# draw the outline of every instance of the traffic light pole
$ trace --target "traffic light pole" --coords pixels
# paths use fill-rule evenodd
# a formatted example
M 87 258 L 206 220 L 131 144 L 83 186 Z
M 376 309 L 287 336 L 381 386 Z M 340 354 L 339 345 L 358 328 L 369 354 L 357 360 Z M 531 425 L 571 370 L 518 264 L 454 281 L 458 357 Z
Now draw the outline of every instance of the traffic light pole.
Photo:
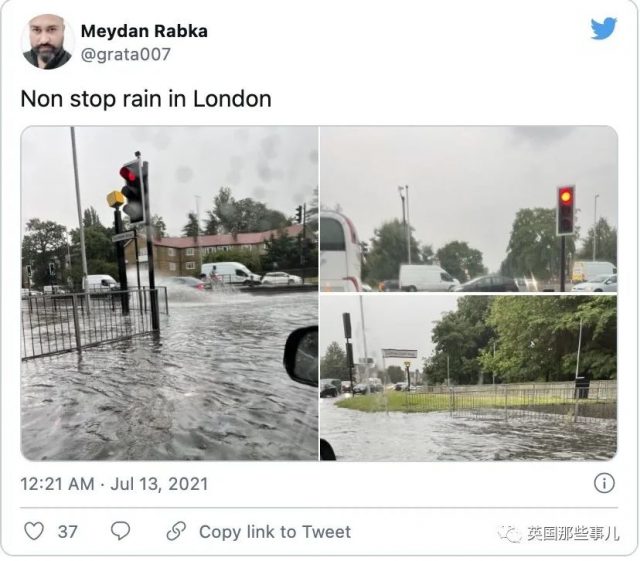
M 121 303 L 123 315 L 129 315 L 129 301 L 127 277 L 123 241 L 118 241 L 116 244 L 116 255 L 118 267 L 119 280 L 121 293 Z M 114 221 L 115 233 L 118 234 L 124 232 L 121 215 L 119 209 L 115 207 L 114 212 Z
M 560 261 L 560 292 L 565 292 L 565 263 L 566 255 L 565 257 L 566 249 L 566 236 L 561 236 Z
M 158 298 L 155 283 L 155 279 L 153 255 L 153 230 L 151 224 L 150 204 L 149 203 L 148 174 L 143 173 L 143 166 L 148 165 L 142 161 L 141 154 L 138 150 L 135 154 L 138 160 L 139 170 L 142 186 L 142 194 L 145 216 L 147 250 L 148 268 L 148 273 L 150 292 L 151 316 L 153 331 L 159 331 L 159 315 Z

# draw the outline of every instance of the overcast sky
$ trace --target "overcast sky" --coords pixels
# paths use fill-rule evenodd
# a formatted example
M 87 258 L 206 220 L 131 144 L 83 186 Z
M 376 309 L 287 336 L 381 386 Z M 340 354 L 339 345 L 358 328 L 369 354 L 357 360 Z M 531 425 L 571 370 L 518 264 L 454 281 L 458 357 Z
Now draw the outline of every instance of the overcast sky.
M 322 204 L 330 208 L 340 207 L 353 221 L 361 240 L 368 241 L 383 222 L 403 218 L 398 185 L 409 185 L 409 219 L 416 239 L 423 244 L 432 244 L 434 251 L 453 240 L 465 241 L 483 253 L 485 266 L 491 271 L 497 270 L 504 259 L 515 214 L 521 208 L 538 207 L 555 208 L 556 187 L 565 184 L 576 184 L 577 222 L 584 236 L 593 223 L 594 197 L 598 193 L 597 214 L 606 218 L 610 225 L 617 227 L 617 138 L 613 129 L 601 127 L 323 127 L 320 132 L 320 190 Z
M 229 186 L 235 199 L 250 197 L 282 212 L 287 216 L 293 216 L 297 205 L 310 201 L 317 183 L 317 128 L 310 127 L 77 127 L 76 135 L 82 208 L 95 207 L 104 225 L 113 224 L 113 212 L 106 204 L 106 194 L 119 189 L 125 184 L 119 174 L 120 165 L 134 159 L 134 151 L 140 150 L 144 159 L 149 161 L 149 182 L 151 190 L 151 212 L 164 217 L 169 235 L 181 235 L 181 230 L 187 221 L 187 213 L 196 209 L 196 195 L 200 196 L 200 215 L 204 217 L 220 187 Z M 34 217 L 57 222 L 75 229 L 78 225 L 69 127 L 31 127 L 22 134 L 22 224 Z
M 382 366 L 381 348 L 414 349 L 418 351 L 418 360 L 412 360 L 411 370 L 422 367 L 422 359 L 430 356 L 434 347 L 431 341 L 431 331 L 435 322 L 441 319 L 443 313 L 457 309 L 457 296 L 448 294 L 429 295 L 425 294 L 418 295 L 398 293 L 354 295 L 333 293 L 329 295 L 321 294 L 320 301 L 320 347 L 321 357 L 325 354 L 327 348 L 334 340 L 344 348 L 345 343 L 342 314 L 346 312 L 351 313 L 352 341 L 354 348 L 354 360 L 358 361 L 365 356 L 360 304 L 361 298 L 368 355 L 376 360 L 377 366 Z M 386 366 L 394 365 L 402 366 L 405 359 L 386 359 Z

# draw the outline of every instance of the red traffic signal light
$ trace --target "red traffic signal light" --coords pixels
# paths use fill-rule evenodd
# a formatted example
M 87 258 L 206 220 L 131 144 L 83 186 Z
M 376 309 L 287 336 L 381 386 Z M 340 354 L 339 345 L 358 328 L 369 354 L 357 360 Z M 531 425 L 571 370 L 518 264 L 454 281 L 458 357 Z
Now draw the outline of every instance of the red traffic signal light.
M 573 235 L 575 232 L 575 186 L 564 186 L 558 187 L 557 194 L 557 235 Z
M 130 183 L 136 182 L 137 178 L 137 174 L 129 166 L 125 166 L 120 169 L 120 175 L 128 182 L 132 182 Z

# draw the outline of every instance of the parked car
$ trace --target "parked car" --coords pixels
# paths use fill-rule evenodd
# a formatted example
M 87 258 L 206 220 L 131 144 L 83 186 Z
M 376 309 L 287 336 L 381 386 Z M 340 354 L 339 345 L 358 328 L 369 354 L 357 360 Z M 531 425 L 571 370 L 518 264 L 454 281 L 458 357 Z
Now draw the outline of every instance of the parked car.
M 379 292 L 395 292 L 400 291 L 399 279 L 390 279 L 388 280 L 384 280 L 380 282 L 379 287 Z
M 573 286 L 571 290 L 573 292 L 617 292 L 617 275 L 601 275 L 588 282 L 580 283 Z
M 301 277 L 295 275 L 291 275 L 285 272 L 269 272 L 263 276 L 261 281 L 263 285 L 302 285 L 303 283 Z
M 349 218 L 338 212 L 322 210 L 320 214 L 320 242 L 319 246 L 320 278 L 320 287 L 321 291 L 344 292 L 362 292 L 361 270 L 362 266 L 362 259 L 361 248 L 357 233 L 353 224 Z
M 455 291 L 470 292 L 520 292 L 517 284 L 513 278 L 497 275 L 486 275 L 469 281 L 455 288 Z
M 617 274 L 617 270 L 616 266 L 609 262 L 593 261 L 575 261 L 573 265 L 572 276 L 571 280 L 574 283 L 588 282 L 602 275 L 612 275 Z
M 400 266 L 399 283 L 401 291 L 413 292 L 420 291 L 450 291 L 455 289 L 460 284 L 458 280 L 452 277 L 447 271 L 436 265 L 410 265 L 404 264 Z
M 62 287 L 58 285 L 45 285 L 43 288 L 43 293 L 46 295 L 61 294 L 65 294 L 67 291 Z
M 339 393 L 338 388 L 329 380 L 321 380 L 320 391 L 320 398 L 331 397 L 337 397 Z
M 353 393 L 355 395 L 360 394 L 364 394 L 369 393 L 369 384 L 359 383 L 354 386 Z
M 185 276 L 187 277 L 167 277 L 163 279 L 161 284 L 163 284 L 169 287 L 184 287 L 197 289 L 202 291 L 205 287 L 205 283 L 202 281 L 193 277 Z

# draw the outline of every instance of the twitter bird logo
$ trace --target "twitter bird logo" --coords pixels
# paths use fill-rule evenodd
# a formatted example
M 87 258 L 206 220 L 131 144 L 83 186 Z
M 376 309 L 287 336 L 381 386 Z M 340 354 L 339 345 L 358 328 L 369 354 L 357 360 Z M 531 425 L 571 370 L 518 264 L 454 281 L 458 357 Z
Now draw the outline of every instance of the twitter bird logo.
M 591 26 L 594 33 L 592 39 L 597 40 L 603 40 L 608 38 L 614 31 L 617 20 L 614 18 L 608 17 L 601 23 L 598 22 L 592 19 L 591 22 Z

